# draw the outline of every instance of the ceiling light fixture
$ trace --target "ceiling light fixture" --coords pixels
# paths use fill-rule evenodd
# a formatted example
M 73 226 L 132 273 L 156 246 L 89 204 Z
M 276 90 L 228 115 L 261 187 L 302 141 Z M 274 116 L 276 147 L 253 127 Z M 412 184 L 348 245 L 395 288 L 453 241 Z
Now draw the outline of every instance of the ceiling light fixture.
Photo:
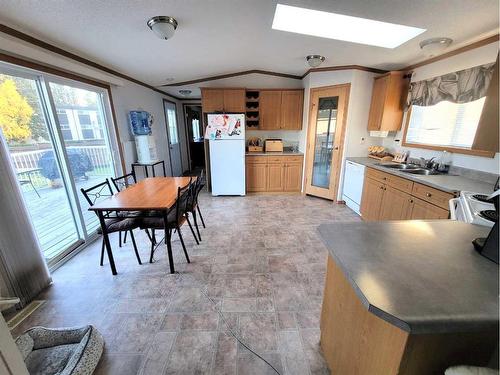
M 182 89 L 180 91 L 179 89 L 179 94 L 183 95 L 184 96 L 189 96 L 192 92 L 192 90 Z
M 306 55 L 306 60 L 310 67 L 315 68 L 322 64 L 325 60 L 325 57 L 320 55 L 308 55 L 307 57 Z
M 427 30 L 419 28 L 361 18 L 285 5 L 281 4 L 277 4 L 272 26 L 273 29 L 339 40 L 388 48 L 395 48 Z
M 432 38 L 424 40 L 420 42 L 420 47 L 427 57 L 432 57 L 443 53 L 445 49 L 449 47 L 453 40 L 451 38 L 443 37 L 435 37 L 437 38 Z
M 165 16 L 156 16 L 151 18 L 147 22 L 148 27 L 161 39 L 167 40 L 172 38 L 179 23 L 173 17 Z

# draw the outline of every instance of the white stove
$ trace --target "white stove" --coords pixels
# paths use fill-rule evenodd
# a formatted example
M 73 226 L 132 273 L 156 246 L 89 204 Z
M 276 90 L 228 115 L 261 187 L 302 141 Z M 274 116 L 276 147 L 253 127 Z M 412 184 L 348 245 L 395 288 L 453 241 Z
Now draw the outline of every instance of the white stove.
M 460 193 L 460 197 L 450 200 L 450 210 L 452 219 L 478 225 L 493 227 L 495 218 L 497 215 L 494 205 L 490 199 L 489 201 L 487 195 L 464 191 Z

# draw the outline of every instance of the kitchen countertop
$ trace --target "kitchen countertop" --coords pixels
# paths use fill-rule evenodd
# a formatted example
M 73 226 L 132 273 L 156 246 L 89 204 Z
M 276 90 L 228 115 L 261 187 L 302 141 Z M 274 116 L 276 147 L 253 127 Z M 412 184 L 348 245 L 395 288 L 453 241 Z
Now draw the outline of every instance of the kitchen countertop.
M 302 156 L 303 154 L 302 152 L 286 151 L 282 152 L 246 152 L 246 156 L 253 156 L 251 155 L 260 156 L 286 156 L 294 156 L 294 155 L 298 156 Z
M 489 194 L 493 192 L 494 184 L 488 183 L 481 181 L 475 180 L 462 176 L 445 174 L 439 175 L 431 175 L 427 176 L 423 175 L 416 175 L 387 168 L 377 164 L 382 163 L 378 160 L 366 157 L 349 157 L 346 159 L 354 162 L 388 173 L 401 177 L 432 187 L 451 193 L 457 193 L 461 191 L 468 191 L 485 194 Z
M 480 255 L 475 251 L 471 242 L 474 238 L 487 236 L 489 228 L 448 220 L 429 221 L 404 221 L 361 223 L 341 223 L 320 225 L 318 230 L 333 259 L 343 272 L 367 310 L 384 320 L 404 330 L 415 334 L 478 331 L 494 328 L 499 322 L 498 280 L 499 274 L 498 265 Z

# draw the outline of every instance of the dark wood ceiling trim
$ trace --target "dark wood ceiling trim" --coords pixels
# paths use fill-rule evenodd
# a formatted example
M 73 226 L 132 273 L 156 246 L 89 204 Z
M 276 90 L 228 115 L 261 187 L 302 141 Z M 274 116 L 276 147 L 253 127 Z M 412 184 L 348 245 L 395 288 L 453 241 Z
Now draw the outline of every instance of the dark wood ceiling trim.
M 416 68 L 430 64 L 453 56 L 473 49 L 478 48 L 491 43 L 499 41 L 499 34 L 494 35 L 459 48 L 446 53 L 423 61 L 415 64 L 410 65 L 400 70 L 403 71 L 410 71 Z
M 276 72 L 260 70 L 247 70 L 243 71 L 225 74 L 207 77 L 186 81 L 180 82 L 164 85 L 161 87 L 172 87 L 183 86 L 197 83 L 210 81 L 223 79 L 251 74 L 260 74 L 288 78 L 300 80 L 302 79 L 302 76 Z
M 335 71 L 342 70 L 358 70 L 381 74 L 389 72 L 386 70 L 379 69 L 368 67 L 357 65 L 345 65 L 343 66 L 338 66 L 324 67 L 312 68 L 306 71 L 302 76 L 302 78 L 304 78 L 309 74 L 315 72 Z
M 70 71 L 57 68 L 50 65 L 44 64 L 34 60 L 25 58 L 26 57 L 20 57 L 16 55 L 5 54 L 0 52 L 0 61 L 19 66 L 39 71 L 50 74 L 59 76 L 73 80 L 108 89 L 110 86 L 108 83 L 90 78 L 86 77 L 87 76 L 78 75 Z
M 0 23 L 0 32 L 4 33 L 11 36 L 37 46 L 52 52 L 76 61 L 86 65 L 108 73 L 127 80 L 152 90 L 161 94 L 181 101 L 182 99 L 157 88 L 127 75 L 87 59 L 46 42 Z

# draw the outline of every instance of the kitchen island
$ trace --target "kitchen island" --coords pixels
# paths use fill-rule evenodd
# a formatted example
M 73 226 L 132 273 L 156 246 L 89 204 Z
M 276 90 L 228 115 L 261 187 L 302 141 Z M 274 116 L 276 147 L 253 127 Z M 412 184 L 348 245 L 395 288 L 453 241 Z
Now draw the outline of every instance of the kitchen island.
M 498 265 L 476 253 L 471 243 L 474 238 L 487 236 L 489 228 L 452 221 L 404 221 L 361 223 L 323 224 L 319 228 L 320 234 L 329 251 L 324 297 L 321 316 L 321 346 L 326 360 L 333 374 L 442 374 L 447 367 L 458 364 L 486 365 L 497 347 L 498 337 Z

